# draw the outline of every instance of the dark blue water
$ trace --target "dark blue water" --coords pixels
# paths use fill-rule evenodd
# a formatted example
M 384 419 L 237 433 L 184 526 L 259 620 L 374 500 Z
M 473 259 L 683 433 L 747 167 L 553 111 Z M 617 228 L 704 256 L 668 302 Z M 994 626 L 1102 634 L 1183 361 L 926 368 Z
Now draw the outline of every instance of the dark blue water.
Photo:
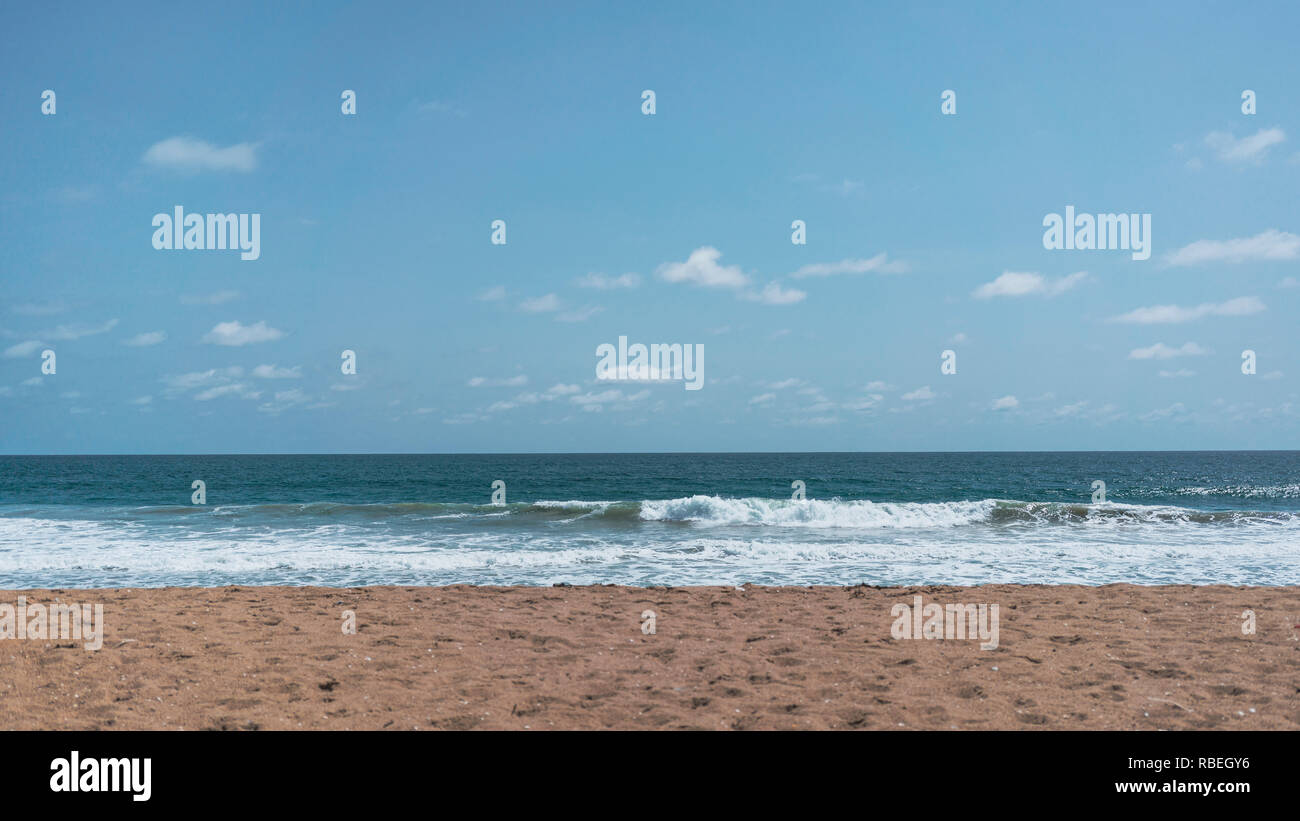
M 693 584 L 882 584 L 1011 582 L 1300 584 L 1300 453 L 1292 452 L 1123 453 L 463 455 L 0 457 L 0 588 L 250 584 L 550 584 L 554 583 Z M 205 482 L 206 504 L 193 503 L 193 481 Z M 493 482 L 505 482 L 505 504 L 493 504 Z M 804 482 L 806 499 L 791 499 L 795 480 Z

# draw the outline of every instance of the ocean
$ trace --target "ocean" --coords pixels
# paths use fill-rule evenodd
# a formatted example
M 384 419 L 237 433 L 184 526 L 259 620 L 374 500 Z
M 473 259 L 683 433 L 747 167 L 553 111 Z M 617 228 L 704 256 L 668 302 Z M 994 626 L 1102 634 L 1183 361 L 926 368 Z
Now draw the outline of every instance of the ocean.
M 1070 583 L 1300 585 L 1300 452 L 1221 452 L 398 455 L 0 456 L 0 588 L 261 585 L 534 585 L 615 583 L 629 585 L 728 585 Z M 195 480 L 203 481 L 206 505 L 192 504 Z M 492 504 L 493 482 L 504 482 L 505 504 Z M 792 499 L 794 481 L 804 483 L 806 499 Z M 1096 480 L 1105 483 L 1105 500 L 1093 500 Z

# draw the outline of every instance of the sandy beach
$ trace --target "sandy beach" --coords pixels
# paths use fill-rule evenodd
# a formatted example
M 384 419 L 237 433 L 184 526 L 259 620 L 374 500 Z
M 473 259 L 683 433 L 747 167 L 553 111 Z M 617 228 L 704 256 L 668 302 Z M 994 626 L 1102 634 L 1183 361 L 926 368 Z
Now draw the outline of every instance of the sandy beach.
M 1300 729 L 1300 592 L 1293 588 L 986 585 L 979 587 L 874 588 L 870 587 L 377 587 L 359 588 L 255 587 L 2 591 L 0 602 L 103 604 L 102 649 L 62 639 L 0 639 L 0 729 L 375 729 Z M 979 639 L 897 639 L 892 606 L 913 603 L 919 594 L 926 604 L 983 603 L 1000 605 L 997 649 L 982 650 Z M 1245 610 L 1255 613 L 1255 634 L 1242 634 Z M 345 611 L 355 612 L 356 634 L 344 633 Z M 646 610 L 654 613 L 654 634 L 643 631 Z

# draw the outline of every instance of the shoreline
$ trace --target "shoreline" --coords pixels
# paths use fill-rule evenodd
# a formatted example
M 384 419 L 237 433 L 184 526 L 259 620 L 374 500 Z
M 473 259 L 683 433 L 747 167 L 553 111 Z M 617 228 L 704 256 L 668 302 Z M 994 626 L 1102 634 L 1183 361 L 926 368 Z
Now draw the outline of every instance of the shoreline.
M 1300 666 L 1300 587 L 998 584 L 971 586 L 666 587 L 576 586 L 62 588 L 0 591 L 0 635 L 6 635 L 4 606 L 102 605 L 102 646 L 96 651 L 66 637 L 0 639 L 0 729 L 1291 729 L 1300 729 L 1300 700 L 1293 672 Z M 915 596 L 926 605 L 966 605 L 996 631 L 995 642 L 940 619 L 927 638 L 897 637 L 923 627 Z M 1243 632 L 1245 610 L 1254 613 L 1254 634 Z M 344 633 L 348 610 L 354 615 L 356 633 Z

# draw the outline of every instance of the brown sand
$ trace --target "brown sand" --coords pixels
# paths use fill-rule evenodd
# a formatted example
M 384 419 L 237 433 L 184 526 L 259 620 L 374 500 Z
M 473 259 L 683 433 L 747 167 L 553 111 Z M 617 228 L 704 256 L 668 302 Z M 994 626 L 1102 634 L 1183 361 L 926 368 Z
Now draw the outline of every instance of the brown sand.
M 92 653 L 73 641 L 0 640 L 0 729 L 272 729 L 661 728 L 1300 729 L 1300 589 L 1113 585 L 1103 587 L 991 585 L 979 587 L 875 588 L 629 588 L 613 586 L 533 588 L 199 588 L 21 591 L 29 602 L 103 603 L 104 647 Z M 937 603 L 997 603 L 1000 607 L 1000 647 L 984 652 L 977 641 L 892 639 L 890 606 L 912 602 L 916 592 Z M 1243 636 L 1241 613 L 1248 608 L 1257 613 L 1257 634 Z M 344 610 L 355 610 L 358 632 L 347 636 L 340 629 Z M 656 613 L 656 634 L 642 634 L 641 613 Z M 17 603 L 18 591 L 0 591 L 0 602 Z

